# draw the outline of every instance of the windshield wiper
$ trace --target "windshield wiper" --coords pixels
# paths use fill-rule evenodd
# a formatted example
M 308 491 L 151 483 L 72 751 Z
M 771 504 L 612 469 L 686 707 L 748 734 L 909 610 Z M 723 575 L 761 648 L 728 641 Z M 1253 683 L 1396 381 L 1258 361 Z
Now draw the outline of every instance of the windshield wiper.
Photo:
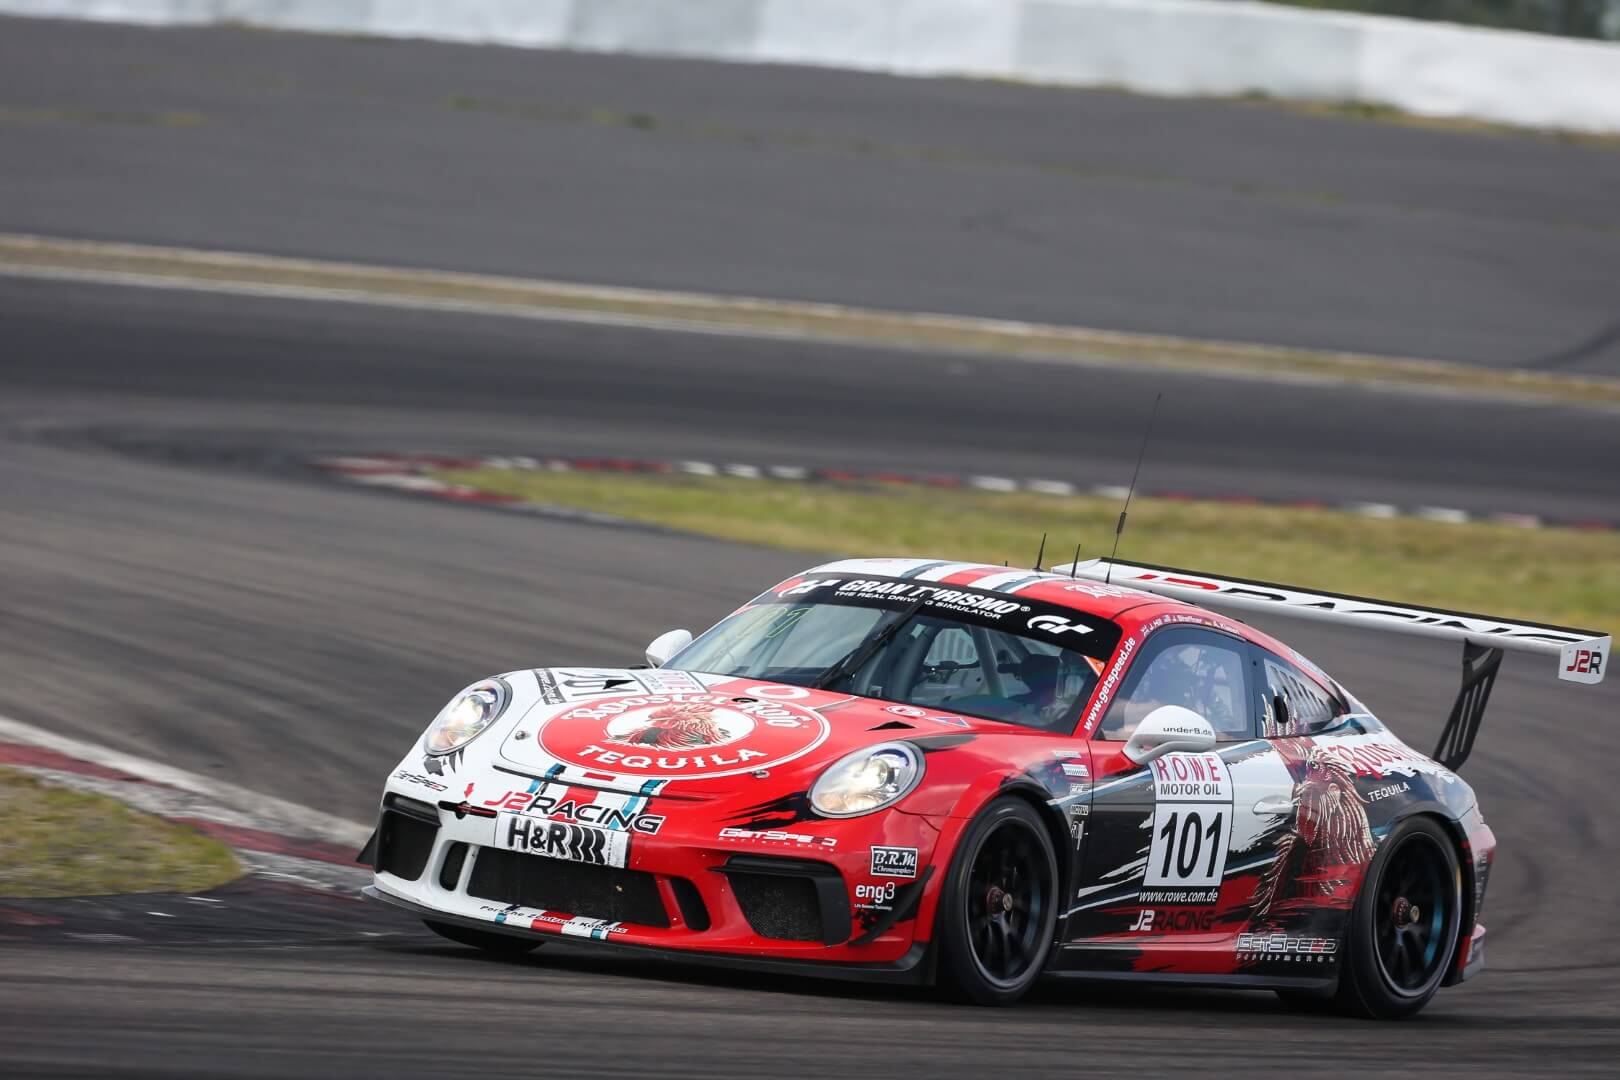
M 809 685 L 814 689 L 825 689 L 860 670 L 872 656 L 899 632 L 925 604 L 928 596 L 918 598 L 901 611 L 896 619 L 880 629 L 857 646 Z

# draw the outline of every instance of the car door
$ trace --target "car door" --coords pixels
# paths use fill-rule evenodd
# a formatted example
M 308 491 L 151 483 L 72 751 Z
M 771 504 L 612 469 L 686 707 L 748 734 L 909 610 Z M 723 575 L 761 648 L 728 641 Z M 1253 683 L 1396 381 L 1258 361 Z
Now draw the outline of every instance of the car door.
M 1172 625 L 1149 635 L 1092 739 L 1093 785 L 1080 872 L 1068 906 L 1065 932 L 1067 966 L 1097 970 L 1178 970 L 1184 966 L 1166 945 L 1219 951 L 1230 930 L 1218 918 L 1230 858 L 1237 799 L 1254 797 L 1255 791 L 1239 792 L 1228 758 L 1258 751 L 1256 698 L 1250 686 L 1253 665 L 1245 640 L 1206 626 Z M 1168 753 L 1140 766 L 1122 752 L 1135 725 L 1154 708 L 1166 705 L 1189 707 L 1212 725 L 1219 741 L 1209 753 Z
M 1264 859 L 1256 871 L 1244 943 L 1252 947 L 1238 950 L 1244 964 L 1290 967 L 1331 964 L 1363 874 L 1375 851 L 1370 795 L 1381 799 L 1389 793 L 1369 789 L 1356 750 L 1363 729 L 1348 718 L 1349 705 L 1328 685 L 1291 660 L 1257 646 L 1254 650 L 1255 683 L 1260 693 L 1261 730 L 1270 750 L 1251 770 L 1274 790 L 1249 825 L 1255 832 L 1254 851 Z M 1286 800 L 1276 789 L 1286 782 Z

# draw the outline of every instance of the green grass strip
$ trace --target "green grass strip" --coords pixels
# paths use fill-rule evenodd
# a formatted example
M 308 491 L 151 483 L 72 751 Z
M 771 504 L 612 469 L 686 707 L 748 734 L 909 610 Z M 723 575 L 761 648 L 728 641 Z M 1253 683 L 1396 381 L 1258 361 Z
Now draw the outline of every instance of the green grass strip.
M 1364 517 L 1346 512 L 1141 498 L 1134 501 L 1120 557 L 1330 590 L 1558 624 L 1613 630 L 1620 621 L 1620 533 Z M 539 502 L 583 509 L 734 541 L 837 555 L 911 555 L 1029 566 L 1042 533 L 1048 533 L 1048 562 L 1068 561 L 1077 541 L 1084 544 L 1083 558 L 1107 554 L 1119 505 L 1104 499 L 889 486 L 847 487 L 759 479 L 588 474 L 490 468 L 434 473 L 443 480 Z M 738 582 L 741 592 L 769 582 Z
M 112 798 L 51 785 L 27 773 L 0 767 L 0 898 L 64 897 L 153 892 L 198 892 L 216 887 L 241 876 L 242 868 L 228 847 L 195 831 L 130 808 Z

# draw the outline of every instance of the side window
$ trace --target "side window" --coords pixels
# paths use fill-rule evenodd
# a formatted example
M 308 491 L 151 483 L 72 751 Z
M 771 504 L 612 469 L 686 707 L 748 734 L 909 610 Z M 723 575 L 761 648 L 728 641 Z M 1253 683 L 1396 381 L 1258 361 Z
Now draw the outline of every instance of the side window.
M 1268 653 L 1261 652 L 1261 666 L 1264 685 L 1260 688 L 1261 702 L 1262 735 L 1269 738 L 1305 735 L 1330 727 L 1346 709 L 1314 680 L 1290 664 Z
M 1237 741 L 1252 737 L 1252 718 L 1245 686 L 1246 661 L 1244 644 L 1222 634 L 1197 628 L 1179 627 L 1154 633 L 1129 670 L 1120 691 L 1098 731 L 1099 739 L 1126 741 L 1146 714 L 1164 705 L 1179 705 L 1190 709 L 1209 721 L 1221 741 Z

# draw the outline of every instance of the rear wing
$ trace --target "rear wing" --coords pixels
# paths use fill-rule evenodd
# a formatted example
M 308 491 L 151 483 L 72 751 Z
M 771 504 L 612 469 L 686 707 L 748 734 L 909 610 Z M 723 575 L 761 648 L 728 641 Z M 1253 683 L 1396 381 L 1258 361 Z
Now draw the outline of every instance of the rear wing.
M 1555 657 L 1557 678 L 1583 684 L 1601 683 L 1610 659 L 1611 636 L 1596 631 L 1503 619 L 1487 615 L 1429 608 L 1149 564 L 1135 564 L 1099 558 L 1054 568 L 1050 572 L 1104 581 L 1207 607 L 1305 619 L 1354 628 L 1455 641 L 1463 644 L 1463 684 L 1434 758 L 1455 770 L 1470 752 L 1504 650 Z

